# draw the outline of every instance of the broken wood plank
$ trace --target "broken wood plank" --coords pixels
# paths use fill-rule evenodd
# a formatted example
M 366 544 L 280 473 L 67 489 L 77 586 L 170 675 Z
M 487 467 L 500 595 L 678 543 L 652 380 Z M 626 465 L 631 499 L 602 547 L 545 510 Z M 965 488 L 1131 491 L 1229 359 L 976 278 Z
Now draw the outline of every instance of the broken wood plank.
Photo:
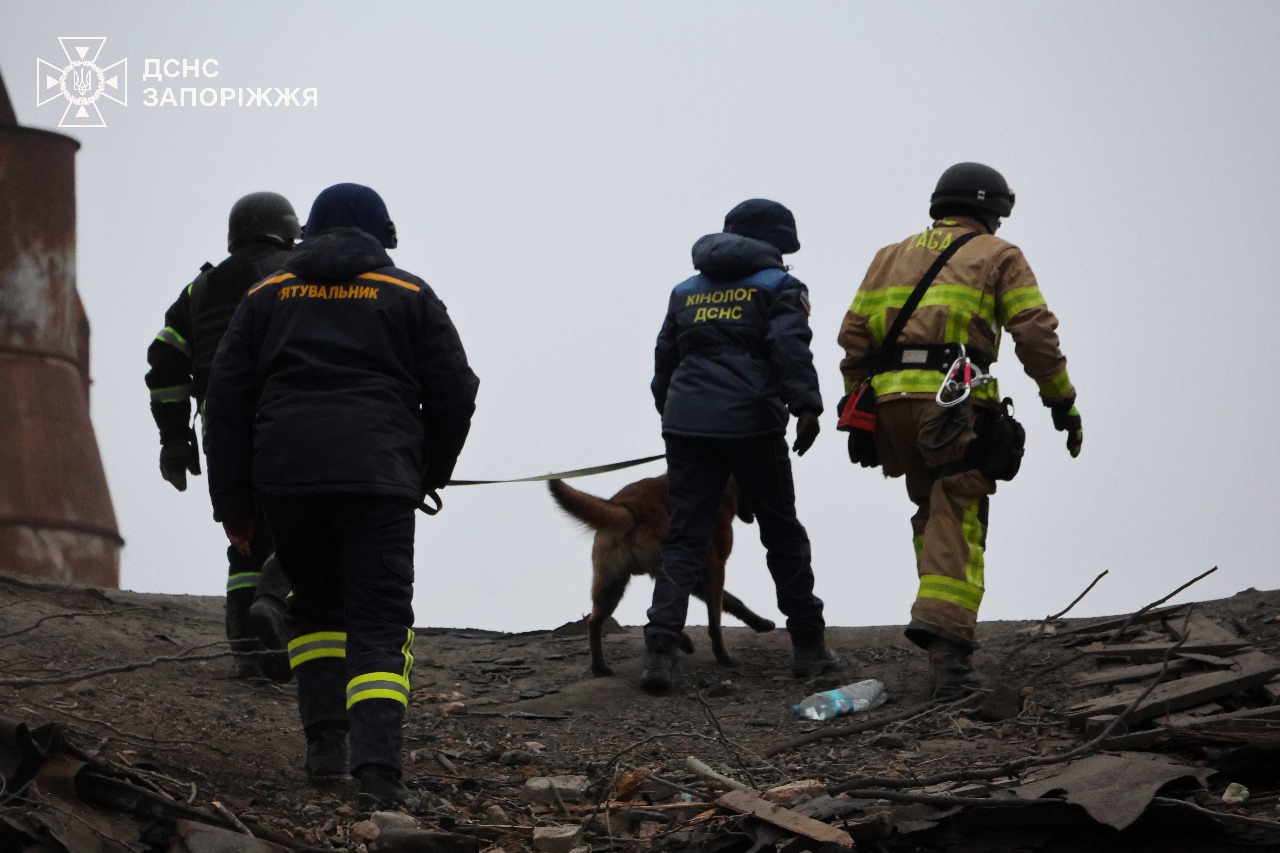
M 1176 644 L 1172 642 L 1151 642 L 1108 645 L 1096 643 L 1078 647 L 1077 651 L 1082 654 L 1103 657 L 1121 657 L 1136 661 L 1161 661 Z M 1242 639 L 1230 642 L 1187 643 L 1178 648 L 1178 653 L 1206 654 L 1218 656 L 1228 656 L 1247 648 L 1250 644 Z
M 1206 643 L 1225 643 L 1240 642 L 1241 639 L 1237 633 L 1222 626 L 1202 613 L 1192 613 L 1187 622 L 1187 644 L 1198 645 Z
M 716 803 L 729 810 L 750 815 L 787 831 L 821 843 L 834 845 L 840 849 L 855 850 L 853 838 L 844 831 L 768 801 L 750 790 L 734 790 L 717 797 Z
M 1157 620 L 1185 609 L 1190 604 L 1182 604 L 1173 606 L 1151 610 L 1138 617 L 1119 617 L 1059 631 L 1059 636 L 1068 636 L 1092 633 L 1105 633 L 1113 631 L 1123 626 L 1128 622 L 1133 626 Z
M 1075 684 L 1081 686 L 1092 686 L 1123 683 L 1152 678 L 1162 670 L 1162 664 L 1143 664 L 1105 669 L 1096 673 L 1078 676 L 1074 680 Z M 1182 660 L 1172 660 L 1169 665 L 1169 674 L 1174 675 L 1192 668 L 1192 663 Z
M 1130 723 L 1184 709 L 1266 683 L 1280 672 L 1280 661 L 1259 651 L 1251 651 L 1233 657 L 1233 669 L 1229 671 L 1202 673 L 1158 685 L 1143 702 L 1133 709 L 1130 715 Z M 1068 724 L 1077 727 L 1083 726 L 1086 720 L 1096 715 L 1120 713 L 1141 696 L 1143 689 L 1114 694 L 1077 705 L 1067 711 Z
M 1188 719 L 1181 723 L 1142 731 L 1123 734 L 1109 738 L 1100 744 L 1100 748 L 1110 750 L 1144 749 L 1164 739 L 1176 737 L 1191 737 L 1198 733 L 1208 734 L 1234 723 L 1245 720 L 1280 720 L 1280 705 L 1260 708 L 1244 709 L 1208 717 Z

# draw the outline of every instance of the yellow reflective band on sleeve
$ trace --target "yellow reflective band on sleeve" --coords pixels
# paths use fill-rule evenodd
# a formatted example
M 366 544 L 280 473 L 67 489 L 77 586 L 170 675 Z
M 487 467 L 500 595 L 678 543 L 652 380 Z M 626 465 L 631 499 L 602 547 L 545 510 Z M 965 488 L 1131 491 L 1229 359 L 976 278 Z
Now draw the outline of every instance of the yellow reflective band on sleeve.
M 184 356 L 190 357 L 191 353 L 191 348 L 189 344 L 183 336 L 171 327 L 166 326 L 156 335 L 156 340 L 177 349 Z
M 262 572 L 242 572 L 229 575 L 227 586 L 227 592 L 247 588 L 255 588 L 259 585 Z
M 246 296 L 254 294 L 260 289 L 266 286 L 296 277 L 291 273 L 282 273 L 282 274 L 266 279 L 251 288 L 246 292 Z
M 407 706 L 409 694 L 409 682 L 407 678 L 397 673 L 382 672 L 364 673 L 352 679 L 348 682 L 346 706 L 348 710 L 358 702 L 373 699 L 390 699 Z
M 979 608 L 984 592 L 982 587 L 944 576 L 938 575 L 923 575 L 920 580 L 918 598 L 939 600 L 959 606 L 976 614 Z
M 1023 311 L 1043 305 L 1045 301 L 1037 285 L 1013 289 L 1006 293 L 1000 304 L 1002 324 L 1007 323 Z
M 187 401 L 191 393 L 191 384 L 174 386 L 152 389 L 150 392 L 150 398 L 152 403 L 168 403 L 183 402 Z
M 930 370 L 900 370 L 876 374 L 872 379 L 872 385 L 879 399 L 895 394 L 910 393 L 921 393 L 936 394 L 945 377 L 940 371 Z M 974 399 L 999 399 L 998 383 L 994 380 L 983 385 L 973 388 L 970 396 Z
M 389 283 L 418 293 L 421 289 L 418 285 L 400 280 L 392 277 L 370 272 L 358 275 L 358 278 L 363 279 Z
M 966 509 L 962 521 L 962 527 L 968 550 L 965 568 L 966 580 L 970 586 L 979 590 L 978 601 L 981 601 L 981 592 L 984 588 L 985 558 L 985 531 L 980 517 L 981 499 L 974 499 Z M 976 603 L 973 609 L 977 611 Z
M 913 539 L 913 547 L 917 564 L 918 563 L 923 550 L 923 544 L 924 540 L 923 536 L 915 536 Z
M 1061 399 L 1069 395 L 1074 388 L 1065 369 L 1054 376 L 1047 379 L 1037 381 L 1041 396 L 1047 400 Z
M 346 658 L 346 632 L 332 631 L 328 632 L 317 632 L 301 635 L 287 644 L 291 668 L 295 668 L 306 662 L 319 658 Z

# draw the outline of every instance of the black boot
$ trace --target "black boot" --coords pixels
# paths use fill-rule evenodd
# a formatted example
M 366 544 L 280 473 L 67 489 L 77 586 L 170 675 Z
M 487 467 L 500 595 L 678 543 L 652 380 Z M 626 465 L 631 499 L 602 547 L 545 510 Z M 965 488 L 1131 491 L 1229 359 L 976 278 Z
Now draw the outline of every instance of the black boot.
M 290 636 L 283 602 L 271 595 L 258 595 L 248 609 L 246 621 L 249 635 L 256 640 L 258 647 L 258 662 L 263 674 L 277 683 L 287 683 L 293 679 L 287 647 Z
M 357 805 L 362 808 L 383 808 L 403 804 L 409 795 L 409 789 L 401 780 L 399 771 L 390 766 L 378 764 L 366 764 L 352 771 L 358 783 Z
M 334 721 L 327 721 L 310 725 L 307 730 L 307 754 L 304 768 L 308 778 L 317 779 L 343 777 L 348 773 L 347 750 L 347 727 L 345 723 Z
M 234 654 L 235 670 L 235 677 L 239 679 L 263 678 L 263 674 L 256 653 L 259 643 L 251 636 L 248 625 L 248 613 L 256 591 L 256 587 L 242 587 L 227 591 L 225 603 L 225 626 L 227 639 Z
M 828 672 L 833 671 L 840 665 L 840 659 L 822 640 L 814 645 L 793 645 L 793 662 L 792 675 L 798 679 L 806 679 Z
M 943 639 L 933 639 L 928 645 L 929 661 L 929 689 L 932 699 L 948 701 L 957 699 L 972 691 L 986 686 L 988 679 L 973 670 L 970 650 Z
M 646 649 L 644 657 L 644 667 L 640 685 L 645 691 L 655 694 L 662 694 L 670 691 L 674 685 L 676 669 L 678 664 L 676 653 L 676 639 L 665 634 L 646 638 Z

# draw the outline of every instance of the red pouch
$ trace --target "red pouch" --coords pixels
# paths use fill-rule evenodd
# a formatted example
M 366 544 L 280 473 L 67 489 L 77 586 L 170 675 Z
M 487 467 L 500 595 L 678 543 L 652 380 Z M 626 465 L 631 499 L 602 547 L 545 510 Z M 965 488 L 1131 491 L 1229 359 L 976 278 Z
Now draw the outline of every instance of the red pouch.
M 848 397 L 846 404 L 840 415 L 837 427 L 839 431 L 850 432 L 856 430 L 874 433 L 876 429 L 876 396 L 870 381 L 866 381 Z

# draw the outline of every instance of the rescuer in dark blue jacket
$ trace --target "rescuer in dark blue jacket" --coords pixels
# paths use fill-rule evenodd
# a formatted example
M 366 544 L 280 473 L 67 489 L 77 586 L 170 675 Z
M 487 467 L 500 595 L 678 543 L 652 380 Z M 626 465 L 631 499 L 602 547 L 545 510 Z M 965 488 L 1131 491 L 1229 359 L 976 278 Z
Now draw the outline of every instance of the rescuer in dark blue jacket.
M 645 628 L 646 650 L 642 687 L 652 692 L 666 692 L 674 682 L 677 642 L 686 620 L 689 596 L 703 570 L 719 504 L 729 476 L 733 475 L 758 521 L 768 563 L 793 644 L 793 673 L 804 678 L 835 667 L 837 660 L 824 643 L 823 602 L 815 596 L 809 539 L 796 516 L 793 483 L 785 436 L 789 416 L 797 417 L 797 436 L 792 449 L 802 455 L 815 441 L 823 408 L 811 351 L 807 287 L 787 272 L 781 256 L 800 249 L 793 215 L 783 204 L 752 198 L 728 212 L 723 233 L 704 236 L 693 245 L 693 265 L 700 273 L 674 287 L 655 351 L 655 375 L 651 386 L 662 421 L 668 467 L 671 525 Z
M 407 706 L 414 634 L 412 606 L 414 511 L 426 492 L 446 485 L 469 430 L 478 383 L 443 303 L 424 281 L 394 266 L 384 249 L 396 247 L 395 230 L 380 196 L 366 186 L 339 183 L 317 196 L 301 241 L 280 272 L 265 279 L 246 293 L 224 337 L 213 366 L 206 407 L 209 479 L 215 514 L 235 547 L 248 548 L 256 503 L 261 504 L 294 593 L 290 601 L 290 663 L 297 679 L 300 716 L 307 739 L 306 771 L 311 778 L 346 774 L 348 729 L 351 773 L 360 781 L 361 794 L 379 804 L 402 801 L 409 793 L 400 778 L 403 715 Z

